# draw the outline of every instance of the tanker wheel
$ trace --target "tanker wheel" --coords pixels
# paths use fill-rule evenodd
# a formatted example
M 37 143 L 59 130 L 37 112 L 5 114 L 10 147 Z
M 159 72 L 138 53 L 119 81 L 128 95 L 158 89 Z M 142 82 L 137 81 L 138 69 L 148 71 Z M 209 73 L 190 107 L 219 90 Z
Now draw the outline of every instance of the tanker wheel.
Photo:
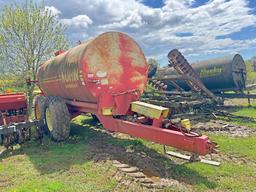
M 42 96 L 36 96 L 34 104 L 34 111 L 35 119 L 36 119 L 41 121 L 40 126 L 40 127 L 46 134 L 46 130 L 45 121 L 44 123 L 45 116 L 44 112 L 45 108 L 46 97 Z
M 46 100 L 44 96 L 37 96 L 35 97 L 34 108 L 34 114 L 36 119 L 41 120 L 39 119 L 44 119 L 44 110 L 45 100 Z
M 51 97 L 47 97 L 46 106 L 44 111 L 45 117 L 46 127 L 46 131 L 47 133 L 53 140 L 58 142 L 63 141 L 69 137 L 70 131 L 70 115 L 67 107 L 65 102 L 59 97 L 49 96 Z

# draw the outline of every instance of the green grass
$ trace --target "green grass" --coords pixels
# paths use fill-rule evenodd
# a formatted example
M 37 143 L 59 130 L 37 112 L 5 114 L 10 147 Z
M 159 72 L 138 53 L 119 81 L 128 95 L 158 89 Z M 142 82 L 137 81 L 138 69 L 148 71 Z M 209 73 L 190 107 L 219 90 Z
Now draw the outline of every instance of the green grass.
M 244 109 L 240 109 L 233 113 L 235 115 L 241 116 L 255 118 L 256 120 L 256 108 L 242 108 Z
M 230 118 L 223 116 L 219 116 L 217 117 L 221 120 L 228 121 L 226 122 L 234 124 L 236 125 L 243 126 L 251 128 L 256 128 L 256 110 L 255 106 L 253 107 L 247 107 L 241 108 L 235 107 L 231 110 L 229 111 L 231 114 L 239 116 L 253 118 L 250 120 L 246 118 L 245 119 L 241 118 Z
M 247 78 L 249 81 L 250 82 L 255 82 L 256 78 L 256 72 L 254 71 L 249 71 L 247 74 Z
M 256 162 L 256 149 L 255 151 L 256 143 L 256 137 L 255 135 L 248 137 L 245 138 L 241 137 L 236 137 L 222 136 L 211 134 L 210 135 L 208 134 L 212 140 L 216 141 L 218 143 L 220 151 L 226 154 L 232 155 L 236 157 L 243 157 L 251 160 Z
M 85 128 L 84 131 L 81 135 L 75 135 L 69 139 L 66 143 L 61 143 L 57 144 L 50 141 L 45 137 L 43 141 L 43 145 L 33 142 L 26 143 L 22 147 L 18 147 L 13 153 L 9 152 L 3 154 L 3 159 L 0 165 L 0 180 L 8 177 L 7 186 L 1 188 L 1 183 L 0 186 L 0 191 L 41 191 L 45 192 L 56 191 L 111 191 L 117 183 L 111 176 L 115 170 L 114 168 L 110 168 L 108 173 L 105 168 L 111 166 L 106 163 L 99 166 L 95 163 L 93 158 L 89 154 L 90 152 L 86 143 L 89 137 L 93 138 L 91 132 L 87 132 Z
M 106 173 L 105 168 L 96 165 L 92 159 L 87 159 L 86 153 L 88 152 L 87 145 L 81 142 L 74 144 L 54 144 L 45 139 L 46 145 L 40 146 L 35 143 L 29 143 L 15 151 L 16 155 L 11 155 L 7 154 L 0 166 L 0 179 L 8 178 L 7 188 L 0 188 L 3 191 L 20 191 L 24 192 L 37 191 L 49 192 L 54 191 L 96 191 L 111 190 L 116 185 L 116 181 L 112 179 L 113 169 Z
M 14 152 L 7 151 L 2 155 L 0 165 L 0 191 L 15 191 L 20 192 L 41 191 L 45 192 L 56 191 L 60 192 L 87 191 L 113 191 L 118 184 L 118 182 L 113 176 L 116 170 L 108 160 L 109 157 L 120 158 L 117 152 L 109 150 L 105 156 L 101 157 L 97 157 L 97 151 L 102 147 L 106 146 L 120 147 L 125 150 L 132 150 L 131 157 L 135 157 L 137 153 L 143 153 L 157 160 L 159 162 L 154 166 L 164 168 L 172 178 L 187 186 L 188 185 L 192 187 L 193 191 L 252 191 L 256 189 L 256 167 L 254 163 L 256 160 L 256 135 L 246 138 L 222 136 L 210 134 L 210 138 L 215 141 L 220 145 L 220 153 L 237 158 L 243 157 L 247 162 L 246 164 L 230 160 L 223 160 L 221 167 L 215 167 L 199 163 L 176 164 L 162 155 L 162 146 L 141 139 L 123 138 L 115 138 L 101 131 L 102 127 L 96 124 L 92 124 L 92 121 L 86 117 L 78 117 L 72 125 L 72 131 L 70 139 L 64 143 L 57 144 L 44 137 L 42 146 L 33 141 L 25 144 L 21 147 L 17 146 Z M 130 191 L 142 191 L 142 188 L 135 186 L 130 186 Z M 92 149 L 91 143 L 100 140 L 101 144 Z M 172 191 L 174 188 L 168 188 L 164 191 Z M 126 191 L 128 188 L 121 188 L 120 191 Z
M 220 167 L 216 167 L 199 163 L 195 163 L 180 165 L 174 165 L 169 162 L 162 159 L 160 160 L 166 162 L 166 169 L 171 172 L 173 178 L 182 182 L 192 185 L 193 190 L 198 191 L 212 190 L 215 191 L 224 191 L 228 190 L 235 191 L 251 191 L 256 190 L 256 185 L 255 181 L 256 177 L 256 165 L 252 162 L 256 162 L 256 137 L 255 135 L 248 138 L 223 136 L 212 134 L 208 134 L 210 139 L 218 143 L 220 153 L 225 155 L 230 156 L 236 159 L 243 158 L 247 162 L 246 164 L 230 160 L 228 161 L 222 159 Z M 144 140 L 139 139 L 131 142 L 130 143 L 126 141 L 118 143 L 114 142 L 114 144 L 118 144 L 123 146 L 127 148 L 131 148 L 138 150 L 143 150 L 147 153 L 148 149 L 143 149 L 145 145 L 150 149 L 157 151 L 158 153 L 162 153 L 162 146 L 157 144 L 153 144 Z

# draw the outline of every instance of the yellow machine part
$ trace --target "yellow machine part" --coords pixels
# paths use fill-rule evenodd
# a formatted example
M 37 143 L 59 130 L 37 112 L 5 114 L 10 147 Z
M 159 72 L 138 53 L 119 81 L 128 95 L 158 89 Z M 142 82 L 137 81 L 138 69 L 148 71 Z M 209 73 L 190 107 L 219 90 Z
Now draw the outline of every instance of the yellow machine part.
M 180 121 L 182 122 L 181 123 L 182 127 L 183 127 L 189 130 L 191 129 L 191 124 L 189 119 L 184 119 Z
M 131 103 L 131 109 L 132 111 L 145 116 L 154 119 L 159 119 L 161 116 L 166 117 L 168 116 L 169 110 L 168 108 L 163 107 L 151 104 L 145 103 L 140 101 L 136 101 Z
M 39 95 L 43 92 L 39 89 L 37 88 L 32 92 L 36 95 Z
M 103 108 L 102 111 L 102 115 L 104 115 L 108 116 L 113 115 L 113 113 L 112 108 Z
M 11 89 L 9 88 L 5 90 L 5 93 L 9 94 L 7 93 L 11 93 L 15 92 Z

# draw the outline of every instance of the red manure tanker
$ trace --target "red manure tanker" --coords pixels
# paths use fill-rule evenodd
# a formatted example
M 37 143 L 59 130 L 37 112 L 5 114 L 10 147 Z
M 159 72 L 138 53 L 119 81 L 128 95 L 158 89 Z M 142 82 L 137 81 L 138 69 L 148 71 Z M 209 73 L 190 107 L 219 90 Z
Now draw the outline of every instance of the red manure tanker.
M 130 37 L 124 33 L 116 32 L 106 32 L 65 52 L 59 52 L 59 54 L 41 65 L 37 77 L 39 86 L 43 94 L 36 98 L 35 107 L 35 112 L 37 119 L 45 120 L 45 128 L 51 138 L 57 141 L 65 140 L 69 136 L 70 128 L 70 119 L 84 113 L 90 113 L 96 116 L 102 124 L 104 128 L 110 131 L 125 133 L 135 137 L 142 138 L 154 142 L 203 155 L 213 152 L 216 146 L 205 135 L 196 135 L 183 127 L 179 127 L 172 124 L 170 120 L 166 119 L 169 109 L 138 101 L 146 86 L 147 82 L 148 66 L 143 52 L 137 43 Z

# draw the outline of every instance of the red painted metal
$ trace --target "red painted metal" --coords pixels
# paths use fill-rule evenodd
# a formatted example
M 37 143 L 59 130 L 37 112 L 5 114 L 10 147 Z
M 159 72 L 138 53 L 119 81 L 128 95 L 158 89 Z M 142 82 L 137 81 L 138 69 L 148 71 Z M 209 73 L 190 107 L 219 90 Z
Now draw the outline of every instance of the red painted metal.
M 5 116 L 5 115 L 4 113 L 2 117 L 0 117 L 0 125 L 7 125 L 11 123 L 15 123 L 24 122 L 27 120 L 27 116 L 25 114 L 23 115 L 19 115 Z
M 24 93 L 17 93 L 13 94 L 1 94 L 0 97 L 0 111 L 13 109 L 14 110 L 16 109 L 27 108 L 26 98 Z
M 187 151 L 201 155 L 205 155 L 214 152 L 216 145 L 210 141 L 208 137 L 204 135 L 195 137 L 194 135 L 188 134 L 183 134 L 180 129 L 172 125 L 168 129 L 162 128 L 163 116 L 158 119 L 151 119 L 143 117 L 143 116 L 136 119 L 136 122 L 132 122 L 116 118 L 112 116 L 105 116 L 97 113 L 96 106 L 94 106 L 89 103 L 80 102 L 72 101 L 67 101 L 69 109 L 86 113 L 91 113 L 96 114 L 101 123 L 103 124 L 104 128 L 112 132 L 118 132 L 128 134 L 135 137 L 145 139 L 157 143 L 169 146 L 175 147 L 175 148 Z M 75 114 L 72 115 L 75 116 Z
M 74 101 L 66 100 L 66 102 L 70 110 L 75 112 L 76 114 L 78 111 L 86 113 L 90 112 L 91 113 L 95 113 L 96 115 L 98 107 L 97 104 L 89 103 Z
M 28 118 L 26 113 L 27 107 L 26 97 L 24 93 L 16 93 L 12 94 L 1 94 L 0 97 L 0 125 L 7 125 L 11 123 L 15 123 L 22 122 L 26 121 Z
M 196 137 L 192 135 L 185 135 L 181 132 L 177 130 L 174 126 L 173 129 L 165 129 L 157 126 L 151 125 L 146 125 L 113 118 L 114 117 L 109 117 L 100 115 L 96 115 L 105 128 L 110 131 L 124 133 L 139 138 L 141 138 L 161 144 L 174 147 L 180 149 L 191 152 L 201 155 L 205 155 L 213 152 L 216 144 L 211 143 L 208 137 L 204 135 Z
M 54 55 L 57 56 L 65 52 L 64 50 L 59 50 L 55 52 Z
M 107 32 L 91 40 L 81 44 L 47 61 L 39 67 L 38 77 L 39 85 L 46 96 L 52 95 L 61 97 L 70 100 L 74 99 L 77 101 L 98 104 L 98 111 L 100 114 L 103 108 L 112 108 L 113 114 L 116 115 L 125 115 L 129 107 L 131 101 L 137 100 L 142 93 L 147 83 L 147 76 L 148 66 L 143 52 L 134 40 L 125 34 L 117 32 Z

